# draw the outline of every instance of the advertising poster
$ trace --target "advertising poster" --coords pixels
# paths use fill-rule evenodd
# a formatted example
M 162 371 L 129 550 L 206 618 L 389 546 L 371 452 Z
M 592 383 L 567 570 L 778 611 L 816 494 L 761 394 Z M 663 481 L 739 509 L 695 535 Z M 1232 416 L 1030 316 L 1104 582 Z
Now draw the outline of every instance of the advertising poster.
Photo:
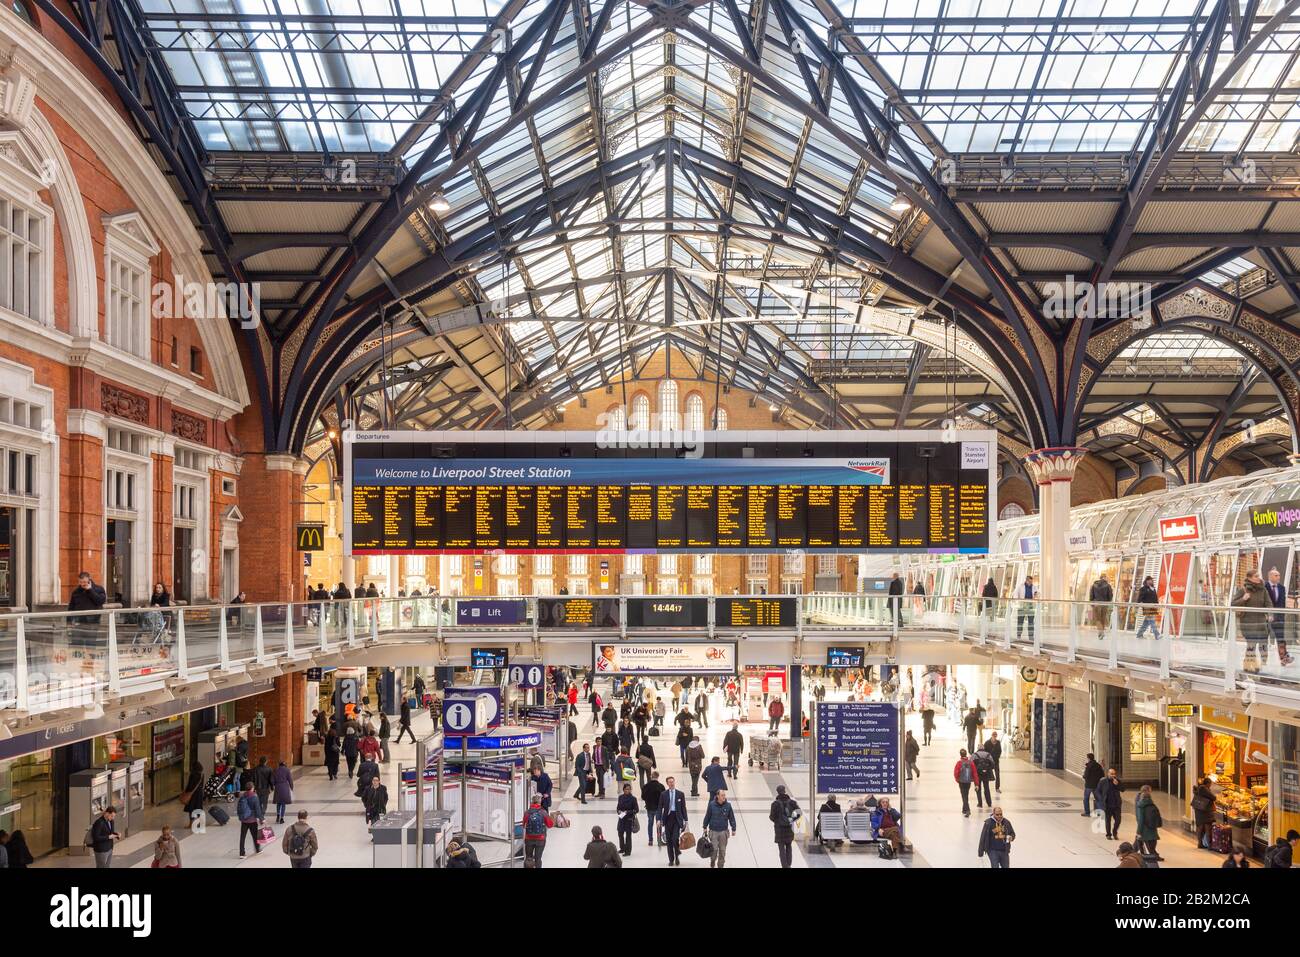
M 714 642 L 610 642 L 593 644 L 594 670 L 599 674 L 619 675 L 638 674 L 679 675 L 702 675 L 735 674 L 737 655 L 735 642 L 718 641 Z

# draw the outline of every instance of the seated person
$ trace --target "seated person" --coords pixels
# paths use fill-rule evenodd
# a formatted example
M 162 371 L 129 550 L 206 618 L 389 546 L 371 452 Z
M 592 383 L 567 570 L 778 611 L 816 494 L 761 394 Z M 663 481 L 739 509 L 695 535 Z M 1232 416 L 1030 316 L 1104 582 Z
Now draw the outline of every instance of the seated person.
M 874 796 L 868 795 L 867 797 L 856 799 L 850 808 L 850 813 L 872 813 L 877 805 L 877 801 Z
M 820 821 L 823 814 L 829 813 L 838 815 L 842 813 L 842 809 L 838 804 L 834 794 L 829 794 L 826 801 L 819 809 L 818 820 L 814 835 L 816 837 L 820 837 L 821 827 Z M 836 845 L 843 843 L 837 840 Z
M 879 839 L 884 839 L 890 842 L 895 852 L 899 850 L 903 842 L 899 824 L 901 820 L 901 813 L 896 809 L 892 808 L 888 798 L 880 798 L 872 817 L 872 824 L 873 834 Z

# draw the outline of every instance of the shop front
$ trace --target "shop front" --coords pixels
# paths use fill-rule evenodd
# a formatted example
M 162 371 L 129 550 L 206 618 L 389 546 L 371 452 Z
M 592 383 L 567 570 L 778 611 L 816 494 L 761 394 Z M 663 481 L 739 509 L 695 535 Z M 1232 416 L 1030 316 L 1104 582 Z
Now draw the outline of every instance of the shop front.
M 1231 826 L 1234 845 L 1260 856 L 1270 842 L 1269 805 L 1269 761 L 1268 722 L 1258 719 L 1252 720 L 1244 713 L 1222 711 L 1209 707 L 1201 707 L 1193 740 L 1196 747 L 1195 763 L 1197 779 L 1209 777 L 1216 800 L 1215 809 L 1217 822 Z

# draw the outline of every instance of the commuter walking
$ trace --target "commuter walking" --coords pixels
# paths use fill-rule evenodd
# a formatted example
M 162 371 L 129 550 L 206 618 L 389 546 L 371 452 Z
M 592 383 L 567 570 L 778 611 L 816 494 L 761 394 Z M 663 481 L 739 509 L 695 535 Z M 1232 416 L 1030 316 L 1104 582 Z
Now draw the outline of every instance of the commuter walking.
M 919 779 L 920 774 L 917 762 L 920 750 L 920 746 L 916 741 L 911 730 L 906 731 L 905 750 L 906 780 L 912 780 L 914 776 Z
M 1142 621 L 1135 637 L 1141 639 L 1149 628 L 1156 641 L 1161 638 L 1158 619 L 1159 611 L 1158 607 L 1159 599 L 1152 576 L 1145 576 L 1137 596 Z
M 992 869 L 1007 869 L 1010 865 L 1010 850 L 1015 837 L 1014 828 L 1009 820 L 1004 817 L 1002 808 L 994 805 L 991 815 L 984 823 L 978 846 L 978 857 L 988 856 Z
M 1154 802 L 1150 785 L 1142 785 L 1135 803 L 1135 815 L 1137 823 L 1136 837 L 1135 841 L 1139 852 L 1143 852 L 1154 856 L 1157 862 L 1165 860 L 1158 855 L 1157 846 L 1159 835 L 1159 828 L 1164 824 L 1158 807 Z
M 359 755 L 359 740 L 354 727 L 347 727 L 342 741 L 342 751 L 345 758 L 348 770 L 348 778 L 353 780 L 355 773 Z
M 695 697 L 694 704 L 694 712 L 696 722 L 706 729 L 709 725 L 708 718 L 709 700 L 709 696 L 702 686 Z
M 1268 625 L 1268 614 L 1260 609 L 1270 608 L 1270 601 L 1258 572 L 1252 570 L 1246 574 L 1244 581 L 1231 600 L 1232 607 L 1237 610 L 1239 632 L 1246 644 L 1242 667 L 1245 672 L 1258 672 L 1267 661 Z
M 67 607 L 68 612 L 85 611 L 101 611 L 107 599 L 104 588 L 94 582 L 89 572 L 79 572 L 77 587 L 71 591 Z M 70 620 L 79 624 L 95 625 L 100 619 L 96 615 L 83 615 Z
M 738 723 L 733 723 L 732 727 L 723 738 L 723 749 L 727 756 L 727 772 L 733 780 L 740 772 L 740 760 L 744 747 L 743 735 L 739 732 Z
M 387 714 L 381 712 L 380 719 L 380 725 L 378 731 L 378 742 L 380 747 L 379 756 L 379 761 L 386 762 L 389 760 L 390 752 L 389 740 L 391 735 L 391 729 Z
M 929 747 L 935 726 L 935 713 L 932 704 L 928 703 L 923 708 L 921 713 L 923 724 L 923 744 Z
M 622 867 L 621 856 L 614 844 L 604 839 L 602 827 L 593 826 L 591 830 L 592 839 L 587 845 L 584 851 L 584 860 L 588 860 L 588 869 L 617 869 Z M 535 866 L 540 867 L 540 853 Z
M 704 778 L 709 799 L 711 800 L 717 792 L 726 788 L 726 774 L 718 756 L 714 756 L 708 766 L 703 769 L 702 776 Z
M 1001 791 L 1000 784 L 1000 760 L 1002 753 L 1002 744 L 994 730 L 984 742 L 984 748 L 991 758 L 993 765 L 993 779 L 995 791 L 1000 795 Z
M 524 866 L 529 869 L 540 869 L 547 838 L 547 829 L 554 826 L 554 821 L 543 809 L 538 798 L 534 797 L 529 808 L 525 812 L 522 823 L 524 834 Z
M 617 724 L 619 716 L 612 703 L 607 704 L 601 713 L 601 717 L 604 727 L 607 732 L 613 732 Z
M 269 807 L 269 801 L 274 781 L 274 770 L 268 763 L 268 758 L 264 756 L 259 759 L 259 763 L 252 773 L 252 779 L 257 797 L 261 803 L 262 815 L 264 818 Z
M 689 718 L 680 724 L 675 741 L 679 749 L 679 753 L 682 765 L 684 768 L 688 766 L 687 752 L 694 737 L 694 735 Z
M 736 835 L 736 820 L 733 807 L 727 799 L 726 789 L 718 789 L 712 793 L 703 819 L 702 826 L 710 842 L 710 868 L 725 868 L 726 850 L 729 837 Z M 718 759 L 714 758 L 715 766 Z
M 1083 807 L 1082 816 L 1089 817 L 1093 815 L 1090 809 L 1090 800 L 1094 803 L 1098 809 L 1101 809 L 1101 802 L 1097 792 L 1098 786 L 1105 775 L 1105 771 L 1099 762 L 1097 762 L 1093 753 L 1088 753 L 1082 772 L 1083 788 Z
M 286 806 L 293 802 L 293 782 L 292 773 L 282 760 L 272 774 L 273 796 L 276 806 L 276 823 L 283 824 Z
M 646 783 L 642 786 L 641 793 L 642 803 L 647 813 L 648 846 L 654 847 L 658 828 L 660 799 L 666 789 L 659 779 L 657 771 L 651 771 Z
M 387 813 L 388 792 L 379 774 L 375 774 L 370 780 L 369 786 L 363 794 L 363 804 L 366 815 L 366 822 L 369 826 Z
M 1109 768 L 1105 776 L 1098 785 L 1096 793 L 1096 800 L 1103 812 L 1107 839 L 1118 840 L 1122 806 L 1122 785 L 1114 768 Z
M 306 810 L 300 810 L 297 814 L 297 820 L 285 831 L 282 842 L 282 850 L 289 858 L 292 869 L 309 869 L 312 865 L 312 859 L 319 849 L 318 839 L 315 830 L 307 823 L 309 814 Z
M 632 850 L 632 835 L 638 827 L 639 808 L 636 799 L 633 794 L 631 783 L 623 783 L 616 807 L 616 812 L 618 819 L 616 831 L 618 837 L 619 853 L 623 856 L 631 856 Z
M 652 772 L 657 768 L 656 756 L 653 748 L 647 738 L 639 746 L 636 753 L 636 761 L 638 772 L 638 782 L 643 787 L 648 781 Z
M 260 853 L 260 846 L 258 842 L 260 826 L 264 818 L 264 806 L 254 789 L 254 784 L 252 780 L 246 782 L 246 789 L 237 801 L 236 815 L 240 823 L 239 846 L 239 855 L 241 859 L 246 857 L 246 838 L 250 833 L 254 839 L 254 853 Z
M 992 577 L 990 577 L 982 588 L 981 595 L 984 615 L 991 621 L 994 617 L 995 610 L 999 594 L 998 589 Z
M 600 697 L 593 684 L 590 690 L 587 699 L 591 708 L 593 729 L 599 724 L 602 705 Z
M 1285 614 L 1270 614 L 1269 627 L 1270 635 L 1277 647 L 1280 664 L 1284 666 L 1292 663 L 1294 659 L 1288 654 L 1286 635 L 1289 616 Z M 1269 573 L 1268 582 L 1264 585 L 1272 607 L 1285 610 L 1288 606 L 1287 588 L 1281 581 L 1281 576 L 1278 568 L 1272 568 Z
M 698 738 L 693 736 L 686 752 L 687 766 L 691 781 L 691 797 L 698 797 L 698 783 L 703 770 L 705 752 Z
M 605 784 L 606 774 L 612 757 L 607 751 L 603 743 L 597 741 L 592 750 L 592 757 L 598 798 L 605 798 Z
M 991 807 L 993 803 L 991 792 L 991 786 L 994 773 L 994 764 L 991 756 L 985 749 L 979 748 L 972 757 L 977 769 L 979 780 L 976 788 L 978 797 L 982 795 L 980 802 L 981 809 L 986 804 Z
M 403 739 L 403 735 L 409 735 L 412 743 L 415 743 L 416 739 L 411 728 L 411 707 L 409 701 L 404 699 L 401 703 L 399 714 L 399 732 L 394 743 L 401 743 Z
M 769 726 L 769 733 L 778 731 L 781 721 L 785 714 L 785 706 L 782 699 L 779 695 L 773 697 L 768 706 Z
M 354 795 L 362 799 L 364 805 L 365 795 L 372 780 L 379 777 L 380 771 L 377 763 L 367 758 L 359 766 L 357 776 L 358 785 Z
M 959 759 L 954 768 L 954 780 L 958 783 L 962 799 L 962 812 L 965 817 L 970 817 L 969 794 L 972 784 L 977 786 L 977 800 L 982 800 L 978 790 L 979 774 L 975 764 L 969 756 L 966 749 L 961 749 Z
M 185 799 L 183 809 L 188 819 L 187 828 L 193 829 L 195 821 L 203 817 L 205 780 L 201 763 L 196 761 L 193 766 L 182 795 Z
M 326 733 L 324 740 L 324 757 L 328 780 L 333 781 L 337 779 L 341 752 L 339 737 L 331 726 Z
M 584 806 L 587 802 L 587 796 L 589 787 L 594 784 L 595 768 L 590 744 L 583 743 L 582 750 L 575 758 L 574 775 L 577 782 L 577 789 L 574 795 Z
M 359 752 L 364 759 L 378 762 L 384 760 L 385 749 L 368 725 L 358 745 Z
M 1092 584 L 1089 591 L 1089 600 L 1092 604 L 1090 611 L 1093 625 L 1097 631 L 1097 638 L 1102 639 L 1109 623 L 1111 602 L 1113 601 L 1113 590 L 1106 576 L 1103 572 Z
M 671 687 L 672 699 L 672 707 L 675 713 L 681 708 L 683 690 L 683 684 L 679 681 L 675 680 Z
M 155 841 L 153 861 L 151 867 L 157 869 L 180 869 L 182 865 L 182 860 L 179 841 L 174 835 L 170 825 L 163 825 L 159 838 Z
M 568 714 L 570 717 L 578 715 L 577 703 L 578 697 L 578 690 L 576 682 L 569 684 L 566 696 L 568 704 Z
M 653 709 L 654 719 L 654 728 L 661 728 L 666 717 L 667 711 L 667 706 L 666 702 L 662 696 L 658 696 L 655 700 Z
M 644 743 L 647 739 L 647 727 L 650 723 L 651 719 L 650 710 L 645 702 L 641 702 L 633 711 L 632 716 L 632 721 L 636 730 L 636 738 L 638 743 Z
M 669 866 L 680 866 L 680 840 L 681 834 L 688 824 L 688 814 L 685 795 L 675 787 L 675 778 L 670 776 L 666 779 L 664 793 L 660 796 L 658 817 L 663 829 L 663 837 L 667 850 Z
M 772 802 L 769 813 L 769 818 L 774 828 L 774 840 L 778 847 L 780 865 L 783 869 L 792 867 L 792 845 L 794 837 L 794 828 L 802 814 L 798 804 L 789 795 L 785 785 L 778 785 L 776 799 Z
M 616 733 L 617 734 L 619 749 L 631 752 L 636 742 L 635 728 L 629 718 L 624 718 L 619 721 Z
M 92 824 L 87 840 L 92 850 L 96 869 L 111 869 L 114 846 L 121 836 L 115 829 L 116 808 L 110 804 Z
M 1017 620 L 1016 637 L 1020 640 L 1022 630 L 1027 623 L 1028 629 L 1028 639 L 1032 642 L 1034 634 L 1036 610 L 1033 602 L 1039 595 L 1032 576 L 1026 576 L 1018 594 L 1020 600 L 1017 612 Z
M 975 710 L 971 709 L 965 716 L 963 724 L 967 740 L 967 750 L 972 753 L 975 751 L 976 740 L 979 724 L 979 718 Z

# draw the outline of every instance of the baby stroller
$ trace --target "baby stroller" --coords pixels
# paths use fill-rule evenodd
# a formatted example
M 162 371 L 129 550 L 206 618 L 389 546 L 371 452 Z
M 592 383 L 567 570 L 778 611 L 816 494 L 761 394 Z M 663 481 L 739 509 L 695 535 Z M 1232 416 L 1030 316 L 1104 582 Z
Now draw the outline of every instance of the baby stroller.
M 133 638 L 131 644 L 131 651 L 142 650 L 148 646 L 155 646 L 163 643 L 168 634 L 165 617 L 161 612 L 150 610 L 139 614 L 139 629 Z
M 235 768 L 231 765 L 222 763 L 218 765 L 206 783 L 204 791 L 205 798 L 209 800 L 221 799 L 227 802 L 233 802 L 236 798 L 234 784 Z

